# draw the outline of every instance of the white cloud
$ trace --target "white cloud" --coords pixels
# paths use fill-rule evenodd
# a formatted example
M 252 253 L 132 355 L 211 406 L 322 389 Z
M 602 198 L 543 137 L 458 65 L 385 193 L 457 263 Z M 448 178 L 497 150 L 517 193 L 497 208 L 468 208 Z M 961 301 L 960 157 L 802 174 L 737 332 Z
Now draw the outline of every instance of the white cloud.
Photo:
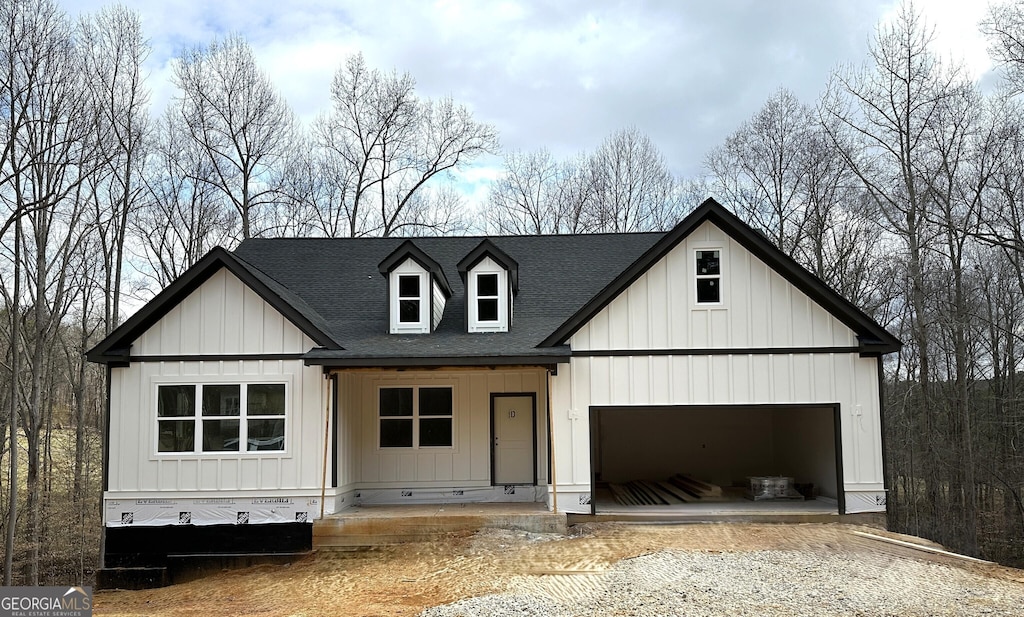
M 411 72 L 423 96 L 451 96 L 472 109 L 478 119 L 495 124 L 506 147 L 530 150 L 546 146 L 559 158 L 595 148 L 610 132 L 633 124 L 652 137 L 677 173 L 698 174 L 704 154 L 754 113 L 779 86 L 789 88 L 807 103 L 813 103 L 826 84 L 830 72 L 838 63 L 859 63 L 866 58 L 867 44 L 880 17 L 892 14 L 893 0 L 755 2 L 730 0 L 702 3 L 661 0 L 621 3 L 569 0 L 550 3 L 507 0 L 492 2 L 461 0 L 366 2 L 362 0 L 265 0 L 177 1 L 122 0 L 140 13 L 154 49 L 149 65 L 154 104 L 163 104 L 170 96 L 168 61 L 185 46 L 207 43 L 214 36 L 235 30 L 247 36 L 260 62 L 299 115 L 306 120 L 329 107 L 330 78 L 347 55 L 361 50 L 372 68 Z M 989 67 L 976 26 L 984 7 L 977 3 L 930 0 L 917 5 L 937 28 L 937 44 L 964 60 L 976 76 Z M 64 5 L 71 14 L 100 7 L 100 0 L 82 0 Z

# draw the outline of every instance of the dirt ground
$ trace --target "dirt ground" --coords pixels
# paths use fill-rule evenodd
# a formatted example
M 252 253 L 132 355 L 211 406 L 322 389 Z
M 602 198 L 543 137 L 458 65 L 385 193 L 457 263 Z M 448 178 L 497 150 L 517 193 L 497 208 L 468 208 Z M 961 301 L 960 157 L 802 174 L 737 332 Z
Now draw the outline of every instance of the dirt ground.
M 321 551 L 289 565 L 266 565 L 219 573 L 199 580 L 156 590 L 98 592 L 95 597 L 95 615 L 221 616 L 262 615 L 344 615 L 397 616 L 416 615 L 425 608 L 485 594 L 506 591 L 514 578 L 604 571 L 619 560 L 667 549 L 712 552 L 735 552 L 769 550 L 800 550 L 848 554 L 878 563 L 880 569 L 898 559 L 937 561 L 976 577 L 1024 585 L 1024 571 L 941 556 L 866 538 L 855 533 L 859 531 L 928 544 L 923 541 L 864 527 L 836 524 L 779 525 L 735 524 L 639 525 L 605 523 L 575 526 L 567 537 L 488 529 L 475 534 L 451 535 L 434 541 L 347 552 Z

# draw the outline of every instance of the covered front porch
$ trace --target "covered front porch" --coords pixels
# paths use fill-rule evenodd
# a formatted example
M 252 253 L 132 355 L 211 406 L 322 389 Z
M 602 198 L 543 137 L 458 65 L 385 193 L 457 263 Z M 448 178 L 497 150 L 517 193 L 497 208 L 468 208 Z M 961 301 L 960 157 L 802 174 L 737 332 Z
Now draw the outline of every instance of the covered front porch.
M 548 509 L 549 476 L 548 366 L 360 367 L 326 367 L 331 389 L 331 420 L 326 444 L 326 514 L 344 514 L 373 506 L 400 505 L 430 511 L 432 507 L 502 504 Z

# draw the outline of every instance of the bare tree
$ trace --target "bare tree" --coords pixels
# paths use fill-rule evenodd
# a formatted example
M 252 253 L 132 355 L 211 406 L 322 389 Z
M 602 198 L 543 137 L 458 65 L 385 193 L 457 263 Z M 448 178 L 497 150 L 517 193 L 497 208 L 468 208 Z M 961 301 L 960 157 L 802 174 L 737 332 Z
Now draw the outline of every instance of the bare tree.
M 239 35 L 229 35 L 205 47 L 187 50 L 174 66 L 174 83 L 180 90 L 175 108 L 181 113 L 192 139 L 202 148 L 212 166 L 213 176 L 196 179 L 211 184 L 232 204 L 240 216 L 242 237 L 249 238 L 261 234 L 260 209 L 271 207 L 281 200 L 279 180 L 272 171 L 292 149 L 295 118 L 284 98 L 276 91 L 268 78 L 257 66 L 253 52 L 246 41 Z
M 151 296 L 174 280 L 216 245 L 229 245 L 236 234 L 238 222 L 231 209 L 218 198 L 219 191 L 215 187 L 217 172 L 201 144 L 189 139 L 189 130 L 175 109 L 170 109 L 157 123 L 146 171 L 144 200 L 130 222 L 136 243 L 135 259 L 144 280 L 143 295 Z
M 95 169 L 99 161 L 95 119 L 87 102 L 80 56 L 69 19 L 49 0 L 38 0 L 5 8 L 6 64 L 2 77 L 4 104 L 9 114 L 3 168 L 6 181 L 0 190 L 0 197 L 8 202 L 18 225 L 24 219 L 24 234 L 15 233 L 15 267 L 25 272 L 24 289 L 17 298 L 8 298 L 8 306 L 21 318 L 20 304 L 26 303 L 24 330 L 19 342 L 25 346 L 28 377 L 21 427 L 27 442 L 27 540 L 29 552 L 27 582 L 38 585 L 41 544 L 42 496 L 41 447 L 45 447 L 45 423 L 51 404 L 49 350 L 53 348 L 76 284 L 77 250 L 86 228 L 82 225 L 83 209 L 79 198 L 83 180 Z
M 144 159 L 144 145 L 149 128 L 148 115 L 149 94 L 144 88 L 141 66 L 150 52 L 144 39 L 138 14 L 118 4 L 81 19 L 78 34 L 88 95 L 95 110 L 96 126 L 104 166 L 89 179 L 88 192 L 102 259 L 105 295 L 104 306 L 104 330 L 110 332 L 119 322 L 122 267 L 125 260 L 125 243 L 129 217 L 137 206 L 143 188 L 140 176 Z
M 627 128 L 611 134 L 594 153 L 585 153 L 557 162 L 546 149 L 530 152 L 512 151 L 505 155 L 503 175 L 491 186 L 485 211 L 489 227 L 501 233 L 523 234 L 644 231 L 668 229 L 677 223 L 681 215 L 683 187 L 668 169 L 663 156 L 650 139 L 635 128 Z
M 871 51 L 873 65 L 859 72 L 836 73 L 820 111 L 825 125 L 874 204 L 880 220 L 902 254 L 904 317 L 902 326 L 910 344 L 900 359 L 900 384 L 906 395 L 895 415 L 906 418 L 908 442 L 894 457 L 907 477 L 891 510 L 895 527 L 913 530 L 972 553 L 979 551 L 979 509 L 986 486 L 979 479 L 983 471 L 987 482 L 996 476 L 978 456 L 980 415 L 986 411 L 976 387 L 982 376 L 999 363 L 983 358 L 984 340 L 998 341 L 999 336 L 986 335 L 982 322 L 984 313 L 994 320 L 1001 310 L 991 302 L 984 312 L 977 301 L 998 269 L 980 262 L 979 231 L 994 228 L 983 220 L 990 182 L 999 182 L 1000 168 L 1005 168 L 1006 134 L 959 68 L 942 64 L 931 49 L 931 33 L 920 14 L 904 4 L 893 26 L 881 28 Z
M 804 209 L 810 162 L 809 142 L 816 123 L 810 108 L 802 103 L 788 90 L 778 89 L 758 112 L 705 158 L 705 163 L 715 179 L 715 187 L 740 216 L 762 230 L 784 251 L 791 252 L 802 242 L 804 231 Z
M 555 200 L 552 214 L 554 219 L 551 225 L 551 233 L 575 234 L 585 232 L 586 215 L 594 206 L 597 195 L 597 184 L 594 178 L 594 169 L 588 156 L 583 152 L 560 162 L 557 186 L 553 196 Z
M 403 233 L 405 229 L 444 231 L 443 225 L 428 215 L 438 203 L 426 197 L 425 190 L 433 179 L 497 148 L 497 135 L 493 127 L 476 121 L 468 109 L 449 98 L 437 100 L 421 99 L 414 92 L 415 82 L 409 74 L 385 73 L 367 68 L 362 55 L 358 54 L 349 58 L 336 74 L 331 87 L 333 110 L 315 122 L 314 132 L 321 154 L 317 167 L 327 170 L 324 180 L 329 183 L 321 192 L 327 198 L 321 207 L 330 210 L 316 218 L 328 221 L 347 220 L 347 236 L 374 235 L 388 236 Z M 324 232 L 338 229 L 332 224 Z
M 484 214 L 490 228 L 501 234 L 540 234 L 579 233 L 584 230 L 584 213 L 596 209 L 597 188 L 590 159 L 585 153 L 557 162 L 546 148 L 532 152 L 512 151 L 505 155 L 503 174 L 490 188 Z
M 649 138 L 633 126 L 614 133 L 605 140 L 590 159 L 591 175 L 594 186 L 594 206 L 583 213 L 584 224 L 588 231 L 605 232 L 626 232 L 665 229 L 677 222 L 679 213 L 676 197 L 676 182 L 661 153 Z
M 989 42 L 989 52 L 992 58 L 1003 65 L 1007 85 L 1014 94 L 1024 93 L 1024 0 L 1013 0 L 1008 2 L 990 3 L 986 16 L 980 25 Z

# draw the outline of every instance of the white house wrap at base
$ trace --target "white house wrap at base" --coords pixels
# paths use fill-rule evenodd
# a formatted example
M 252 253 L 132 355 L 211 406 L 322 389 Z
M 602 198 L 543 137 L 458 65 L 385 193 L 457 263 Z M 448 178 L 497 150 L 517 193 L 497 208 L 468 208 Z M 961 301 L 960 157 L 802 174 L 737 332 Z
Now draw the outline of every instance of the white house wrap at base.
M 88 359 L 108 365 L 110 390 L 104 501 L 105 566 L 158 564 L 170 554 L 198 550 L 229 553 L 286 551 L 310 545 L 312 519 L 362 503 L 545 502 L 567 512 L 599 512 L 617 485 L 683 476 L 743 498 L 741 485 L 751 476 L 785 476 L 837 513 L 885 511 L 881 389 L 881 355 L 900 349 L 899 341 L 713 200 L 708 200 L 668 233 L 555 236 L 245 240 L 233 253 L 216 248 L 92 350 Z M 693 495 L 680 493 L 683 509 Z

